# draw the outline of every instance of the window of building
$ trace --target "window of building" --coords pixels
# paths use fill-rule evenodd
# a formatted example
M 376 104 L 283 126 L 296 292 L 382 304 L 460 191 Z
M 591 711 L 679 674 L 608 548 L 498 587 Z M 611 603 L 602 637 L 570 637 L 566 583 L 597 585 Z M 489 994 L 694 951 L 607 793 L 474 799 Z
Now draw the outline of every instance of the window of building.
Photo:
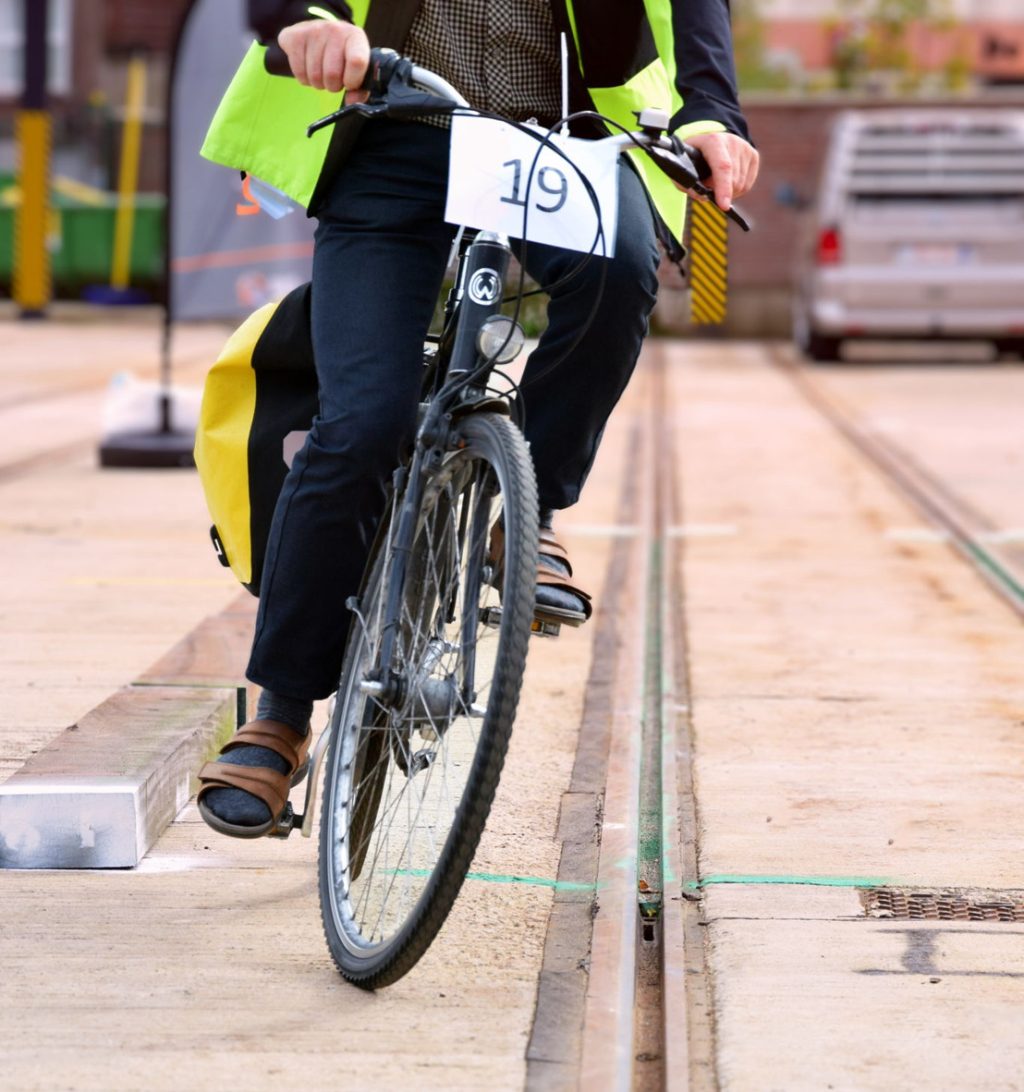
M 24 47 L 24 0 L 0 0 L 0 97 L 8 98 L 17 97 L 22 91 Z M 48 38 L 49 52 L 48 87 L 51 94 L 58 95 L 67 94 L 71 88 L 71 63 L 73 0 L 49 0 L 49 17 Z

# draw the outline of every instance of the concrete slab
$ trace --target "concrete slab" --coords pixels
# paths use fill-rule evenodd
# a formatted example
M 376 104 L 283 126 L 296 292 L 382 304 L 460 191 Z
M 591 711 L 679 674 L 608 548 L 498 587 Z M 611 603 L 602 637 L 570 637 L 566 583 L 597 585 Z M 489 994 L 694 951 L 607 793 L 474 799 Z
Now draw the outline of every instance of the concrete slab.
M 1017 1091 L 1024 1068 L 1024 1045 L 1019 1016 L 1024 994 L 1024 929 L 1012 926 L 862 921 L 788 920 L 720 921 L 712 934 L 719 1077 L 722 1088 L 763 1090 L 880 1089 L 896 1086 L 945 1087 L 953 1080 L 959 1087 Z
M 997 889 L 1020 888 L 1024 807 L 1019 788 L 1024 769 L 1024 630 L 1013 613 L 960 557 L 942 543 L 895 537 L 888 532 L 920 522 L 897 494 L 803 401 L 758 345 L 690 347 L 671 372 L 686 522 L 736 526 L 736 535 L 685 539 L 682 558 L 696 761 L 701 889 L 715 1014 L 717 1079 L 724 1090 L 881 1089 L 901 1084 L 1020 1089 L 1024 1047 L 1018 1016 L 1024 997 L 1023 929 L 1015 924 L 870 920 L 859 906 L 856 885 L 870 883 Z M 1008 443 L 1008 416 L 990 419 Z M 932 370 L 920 370 L 917 380 L 927 390 Z
M 204 689 L 129 687 L 118 692 L 33 756 L 0 788 L 0 868 L 41 869 L 128 868 L 135 867 L 191 797 L 197 769 L 229 737 L 236 724 L 237 695 L 233 689 Z
M 0 548 L 6 576 L 0 584 L 0 688 L 4 695 L 4 714 L 0 724 L 0 781 L 9 776 L 32 754 L 152 664 L 197 623 L 239 595 L 239 585 L 217 562 L 204 531 L 209 521 L 196 474 L 185 471 L 98 471 L 96 461 L 106 386 L 116 372 L 130 370 L 143 379 L 155 379 L 160 325 L 123 321 L 115 329 L 95 324 L 0 322 L 3 364 L 0 388 Z M 181 329 L 175 337 L 175 381 L 196 384 L 224 341 L 224 331 L 216 325 Z
M 19 1089 L 82 1089 L 279 1088 L 288 1079 L 316 1088 L 522 1088 L 545 937 L 559 867 L 558 811 L 573 768 L 593 631 L 586 629 L 533 645 L 526 686 L 494 810 L 456 909 L 415 973 L 376 997 L 344 985 L 327 956 L 317 909 L 315 840 L 248 843 L 215 836 L 189 804 L 136 869 L 129 872 L 3 871 L 4 925 L 0 932 L 0 1083 Z M 254 602 L 216 562 L 205 535 L 207 520 L 194 474 L 96 471 L 91 453 L 70 457 L 50 451 L 0 485 L 0 547 L 15 549 L 24 587 L 6 588 L 3 684 L 16 698 L 20 729 L 0 725 L 0 756 L 12 771 L 127 679 L 142 683 L 135 689 L 214 692 L 241 672 Z M 611 539 L 577 537 L 580 578 L 599 588 Z M 36 335 L 23 352 L 49 359 L 48 338 Z M 592 526 L 608 521 L 600 503 L 579 515 Z M 590 903 L 566 903 L 589 923 Z M 41 399 L 50 396 L 41 385 L 25 392 Z M 609 429 L 609 453 L 622 446 Z M 222 335 L 206 333 L 212 351 Z

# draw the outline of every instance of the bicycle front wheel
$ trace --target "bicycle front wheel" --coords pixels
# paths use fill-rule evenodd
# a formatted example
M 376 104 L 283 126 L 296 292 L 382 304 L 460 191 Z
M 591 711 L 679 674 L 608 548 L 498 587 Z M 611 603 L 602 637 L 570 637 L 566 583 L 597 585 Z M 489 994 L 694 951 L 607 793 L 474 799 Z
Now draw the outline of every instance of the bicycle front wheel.
M 320 832 L 320 899 L 326 939 L 337 967 L 348 980 L 368 989 L 384 986 L 404 975 L 426 951 L 454 903 L 478 843 L 497 788 L 519 697 L 533 613 L 538 521 L 535 478 L 526 443 L 507 418 L 478 412 L 456 425 L 452 446 L 425 485 L 407 569 L 396 636 L 392 693 L 385 701 L 374 689 L 373 674 L 385 625 L 384 608 L 394 568 L 394 520 L 373 561 L 347 650 L 334 712 Z

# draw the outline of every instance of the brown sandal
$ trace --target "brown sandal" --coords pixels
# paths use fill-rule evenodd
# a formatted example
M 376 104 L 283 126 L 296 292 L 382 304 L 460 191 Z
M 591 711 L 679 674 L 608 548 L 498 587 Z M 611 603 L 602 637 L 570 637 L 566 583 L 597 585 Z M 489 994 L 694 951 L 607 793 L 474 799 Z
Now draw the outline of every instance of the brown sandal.
M 539 621 L 574 626 L 581 626 L 593 615 L 592 596 L 572 581 L 573 569 L 566 549 L 550 527 L 541 527 L 539 533 L 539 550 L 536 582 L 538 595 L 533 616 Z M 501 591 L 504 570 L 504 530 L 500 523 L 496 523 L 492 529 L 488 559 L 493 571 L 491 583 Z M 544 588 L 565 592 L 579 600 L 582 605 L 582 610 L 574 610 L 549 602 L 544 602 Z
M 220 754 L 226 754 L 240 746 L 260 746 L 273 751 L 289 763 L 290 771 L 283 773 L 264 767 L 251 767 L 229 763 L 207 762 L 198 773 L 201 786 L 197 798 L 197 806 L 204 821 L 217 832 L 238 838 L 257 838 L 270 833 L 278 824 L 286 808 L 290 789 L 306 775 L 309 767 L 308 753 L 311 740 L 311 731 L 300 741 L 296 732 L 284 724 L 274 720 L 258 719 L 243 726 L 221 749 Z M 266 823 L 253 826 L 229 823 L 215 815 L 204 802 L 203 798 L 208 791 L 217 788 L 239 789 L 261 800 L 268 807 L 271 817 Z
M 557 538 L 551 528 L 541 527 L 539 535 L 539 551 L 537 581 L 538 593 L 534 616 L 542 621 L 579 626 L 585 623 L 591 617 L 593 610 L 591 595 L 571 580 L 573 570 L 566 548 Z M 544 601 L 544 588 L 562 591 L 578 599 L 583 609 L 575 610 Z M 557 563 L 553 565 L 549 559 L 554 559 Z

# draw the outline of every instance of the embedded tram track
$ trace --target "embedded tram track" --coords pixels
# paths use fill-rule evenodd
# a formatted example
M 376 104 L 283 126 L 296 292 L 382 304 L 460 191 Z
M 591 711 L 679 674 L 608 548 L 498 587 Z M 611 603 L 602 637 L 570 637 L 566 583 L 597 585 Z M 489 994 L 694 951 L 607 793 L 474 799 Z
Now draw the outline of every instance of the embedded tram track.
M 560 868 L 528 1056 L 527 1089 L 563 1087 L 570 1072 L 580 1088 L 644 1092 L 681 1089 L 703 1092 L 716 1088 L 710 991 L 700 897 L 683 883 L 697 879 L 697 810 L 693 787 L 681 559 L 684 540 L 664 352 L 652 344 L 645 353 L 639 374 L 642 390 L 620 474 L 617 531 L 603 591 L 574 773 L 562 805 Z M 594 891 L 584 903 L 579 896 L 580 887 Z M 600 833 L 589 845 L 587 831 Z
M 699 809 L 693 782 L 693 734 L 689 684 L 684 557 L 689 534 L 678 461 L 679 439 L 669 395 L 668 351 L 653 342 L 643 355 L 627 459 L 620 466 L 619 529 L 602 596 L 574 782 L 563 803 L 561 880 L 594 885 L 587 911 L 594 917 L 584 925 L 578 892 L 561 898 L 575 903 L 576 914 L 568 919 L 557 895 L 540 983 L 527 1087 L 709 1092 L 718 1088 L 714 994 L 698 861 Z M 877 431 L 783 349 L 766 353 L 799 394 L 936 532 L 928 541 L 951 545 L 1020 617 L 1024 615 L 1024 550 L 1014 540 L 1002 545 L 995 521 L 928 467 Z M 566 1001 L 566 968 L 582 968 L 584 993 L 552 1020 L 559 1000 Z M 583 821 L 565 823 L 567 810 L 585 784 L 590 804 Z M 580 830 L 595 822 L 601 836 L 592 857 Z M 558 1035 L 566 1045 L 555 1067 L 549 1044 Z
M 718 1086 L 714 1054 L 712 986 L 707 963 L 701 899 L 683 884 L 698 880 L 697 840 L 698 812 L 692 772 L 693 739 L 689 696 L 682 555 L 686 543 L 674 426 L 670 415 L 665 353 L 656 345 L 651 353 L 651 390 L 649 405 L 651 520 L 645 538 L 649 559 L 646 607 L 644 716 L 637 854 L 637 964 L 632 1087 L 639 1092 L 683 1090 L 709 1092 Z
M 875 431 L 805 366 L 798 361 L 792 350 L 778 346 L 770 351 L 770 360 L 790 381 L 806 402 L 813 408 L 864 458 L 873 465 L 900 495 L 937 533 L 940 540 L 948 542 L 991 588 L 1020 618 L 1024 619 L 1024 546 L 1011 542 L 998 549 L 999 529 L 993 520 L 899 445 Z

